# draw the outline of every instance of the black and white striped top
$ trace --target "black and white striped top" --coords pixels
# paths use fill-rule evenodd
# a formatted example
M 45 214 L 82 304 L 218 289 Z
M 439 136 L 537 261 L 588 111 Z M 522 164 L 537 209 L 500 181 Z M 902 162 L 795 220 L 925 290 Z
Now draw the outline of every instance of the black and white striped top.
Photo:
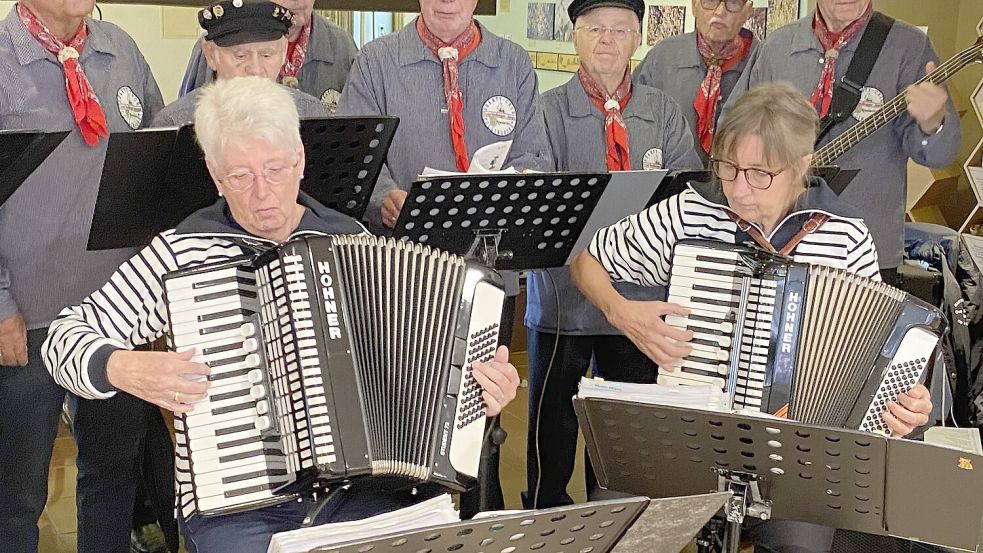
M 78 305 L 65 307 L 51 325 L 42 352 L 45 363 L 57 383 L 81 397 L 89 399 L 107 399 L 116 394 L 106 375 L 107 360 L 114 351 L 152 342 L 161 337 L 170 329 L 163 294 L 163 276 L 170 272 L 260 252 L 276 245 L 273 241 L 248 235 L 229 218 L 224 198 L 192 215 L 177 227 L 157 235 L 150 244 L 119 267 L 106 284 L 87 297 Z M 368 231 L 355 220 L 328 209 L 301 193 L 299 200 L 307 209 L 297 229 L 290 237 L 333 234 L 359 234 Z M 179 438 L 176 445 L 175 478 L 178 504 L 186 517 L 194 513 L 186 443 Z M 180 420 L 175 420 L 176 432 L 184 431 Z
M 587 249 L 608 272 L 613 280 L 652 286 L 666 285 L 669 279 L 673 249 L 677 241 L 689 238 L 711 239 L 733 244 L 747 236 L 727 214 L 728 208 L 718 185 L 707 183 L 690 183 L 689 189 L 597 232 Z M 869 231 L 861 218 L 839 214 L 850 211 L 820 179 L 813 179 L 793 210 L 767 238 L 779 248 L 793 235 L 797 233 L 806 219 L 816 212 L 828 214 L 830 218 L 821 228 L 805 237 L 791 252 L 791 257 L 797 262 L 835 267 L 880 281 L 876 251 Z

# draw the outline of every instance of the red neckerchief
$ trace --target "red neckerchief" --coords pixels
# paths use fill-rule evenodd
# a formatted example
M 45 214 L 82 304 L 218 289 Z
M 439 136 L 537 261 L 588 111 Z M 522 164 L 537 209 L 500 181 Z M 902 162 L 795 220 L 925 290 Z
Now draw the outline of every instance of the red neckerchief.
M 293 41 L 289 42 L 287 51 L 286 60 L 280 72 L 281 83 L 290 87 L 295 88 L 299 88 L 299 82 L 297 76 L 304 63 L 311 36 L 313 16 L 301 30 L 297 38 Z
M 78 59 L 84 47 L 87 36 L 87 27 L 84 20 L 76 34 L 67 44 L 63 43 L 51 33 L 45 25 L 27 8 L 18 3 L 16 7 L 18 15 L 32 36 L 49 52 L 56 55 L 65 72 L 67 96 L 75 120 L 86 143 L 91 146 L 97 145 L 100 137 L 108 137 L 108 126 L 105 114 L 95 93 Z
M 829 30 L 818 7 L 812 25 L 815 34 L 825 52 L 823 69 L 816 89 L 812 95 L 811 102 L 818 109 L 820 117 L 824 117 L 828 114 L 832 99 L 834 86 L 836 61 L 840 51 L 868 21 L 874 9 L 871 2 L 863 15 L 851 23 L 841 33 L 834 33 Z
M 718 53 L 714 53 L 710 45 L 701 33 L 697 32 L 697 48 L 707 67 L 707 71 L 704 79 L 699 87 L 693 104 L 697 115 L 697 137 L 704 151 L 709 154 L 715 130 L 717 108 L 721 95 L 720 85 L 722 74 L 746 58 L 750 51 L 753 40 L 753 34 L 748 30 L 742 28 L 734 40 Z
M 463 101 L 459 83 L 459 62 L 476 49 L 481 40 L 481 32 L 473 20 L 466 30 L 448 44 L 444 42 L 427 28 L 421 16 L 417 18 L 416 26 L 420 37 L 426 47 L 443 63 L 443 87 L 448 109 L 450 130 L 456 163 L 458 171 L 468 171 L 470 162 L 464 136 L 465 130 L 463 116 Z
M 613 94 L 609 95 L 582 67 L 577 72 L 584 89 L 592 103 L 605 114 L 606 163 L 609 171 L 624 171 L 631 170 L 628 133 L 626 124 L 623 117 L 623 111 L 629 102 L 632 94 L 630 72 L 626 70 L 625 76 L 622 82 Z

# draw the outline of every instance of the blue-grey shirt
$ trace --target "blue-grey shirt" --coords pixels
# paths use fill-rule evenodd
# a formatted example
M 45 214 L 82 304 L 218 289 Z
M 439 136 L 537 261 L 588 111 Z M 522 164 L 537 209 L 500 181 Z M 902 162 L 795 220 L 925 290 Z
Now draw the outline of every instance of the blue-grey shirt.
M 317 14 L 312 15 L 313 24 L 308 50 L 298 75 L 299 89 L 322 101 L 329 113 L 334 113 L 338 100 L 348 78 L 349 72 L 357 54 L 357 48 L 351 36 L 342 28 Z M 200 38 L 193 48 L 179 93 L 182 96 L 214 80 L 214 73 L 208 66 L 202 51 L 203 38 Z
M 703 165 L 695 152 L 693 134 L 676 101 L 660 90 L 636 83 L 623 114 L 628 130 L 632 169 L 698 169 Z M 544 94 L 542 100 L 548 136 L 558 171 L 606 171 L 606 148 L 604 134 L 605 116 L 591 101 L 576 74 L 568 83 Z M 612 335 L 621 333 L 608 323 L 602 313 L 587 300 L 572 283 L 568 267 L 562 267 L 529 273 L 527 277 L 527 306 L 525 316 L 525 327 L 542 332 L 582 335 Z M 614 286 L 626 298 L 643 301 L 665 299 L 664 287 L 650 288 L 627 283 L 619 283 Z
M 196 106 L 202 89 L 198 88 L 172 102 L 163 108 L 152 121 L 150 127 L 166 127 L 179 126 L 193 123 Z M 328 117 L 327 110 L 319 100 L 308 94 L 299 90 L 286 87 L 294 99 L 300 118 L 313 117 Z
M 633 73 L 633 79 L 638 83 L 659 88 L 677 101 L 695 136 L 697 129 L 697 115 L 694 106 L 695 97 L 706 75 L 707 65 L 698 51 L 696 31 L 671 37 L 660 42 L 651 49 Z M 720 99 L 717 105 L 717 118 L 727 101 L 736 83 L 759 44 L 757 38 L 752 38 L 752 45 L 749 55 L 722 73 L 720 87 Z M 708 159 L 708 155 L 697 142 L 696 150 L 705 166 Z
M 960 145 L 960 121 L 950 99 L 942 131 L 936 135 L 925 135 L 911 116 L 905 113 L 870 136 L 834 163 L 841 167 L 861 170 L 841 196 L 860 210 L 873 235 L 882 268 L 896 268 L 902 261 L 904 213 L 906 205 L 907 159 L 929 167 L 944 167 L 953 163 Z M 808 16 L 775 31 L 760 45 L 731 94 L 730 103 L 755 84 L 766 81 L 788 81 L 809 99 L 816 88 L 822 71 L 824 51 L 812 29 L 813 11 Z M 939 60 L 927 35 L 909 24 L 897 20 L 893 26 L 863 90 L 861 102 L 852 117 L 834 127 L 822 141 L 820 147 L 845 132 L 886 102 L 891 100 L 924 75 L 926 62 Z M 836 65 L 836 81 L 846 74 L 862 35 L 862 30 L 841 50 Z
M 450 134 L 443 85 L 443 68 L 441 62 L 421 41 L 414 21 L 397 33 L 380 38 L 365 45 L 356 60 L 348 83 L 342 95 L 337 113 L 347 115 L 393 115 L 401 119 L 388 155 L 387 164 L 379 178 L 365 217 L 374 231 L 381 231 L 381 203 L 392 189 L 408 190 L 425 167 L 453 171 L 457 170 Z M 495 35 L 479 24 L 482 39 L 475 51 L 459 63 L 459 82 L 463 97 L 465 137 L 469 158 L 479 148 L 498 141 L 512 140 L 513 144 L 505 164 L 521 170 L 550 170 L 552 166 L 538 96 L 537 78 L 526 52 L 516 44 Z
M 135 249 L 88 252 L 86 247 L 106 151 L 107 138 L 92 147 L 83 141 L 68 102 L 63 66 L 30 34 L 13 8 L 0 24 L 0 130 L 28 129 L 71 132 L 64 142 L 49 156 L 0 209 L 0 320 L 20 311 L 30 329 L 47 327 L 62 308 L 76 303 L 103 284 L 112 273 Z M 110 132 L 132 131 L 149 123 L 164 104 L 148 64 L 129 35 L 111 23 L 87 19 L 88 37 L 79 60 L 104 110 Z

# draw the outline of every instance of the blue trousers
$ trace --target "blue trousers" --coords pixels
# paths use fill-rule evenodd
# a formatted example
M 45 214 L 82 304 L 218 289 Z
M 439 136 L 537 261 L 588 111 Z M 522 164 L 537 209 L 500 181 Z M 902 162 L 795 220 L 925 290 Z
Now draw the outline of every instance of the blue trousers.
M 28 365 L 24 367 L 0 366 L 0 547 L 6 553 L 37 553 L 39 534 L 37 523 L 46 503 L 49 465 L 65 390 L 55 383 L 42 362 L 40 349 L 48 329 L 28 331 Z
M 204 517 L 195 514 L 186 521 L 179 517 L 179 524 L 189 553 L 266 553 L 273 534 L 300 528 L 303 520 L 314 506 L 314 501 L 306 499 L 241 513 Z M 319 513 L 314 525 L 336 522 L 358 520 L 412 505 L 420 501 L 433 497 L 438 492 L 430 490 L 414 495 L 408 491 L 391 493 L 371 492 L 344 492 L 334 499 Z

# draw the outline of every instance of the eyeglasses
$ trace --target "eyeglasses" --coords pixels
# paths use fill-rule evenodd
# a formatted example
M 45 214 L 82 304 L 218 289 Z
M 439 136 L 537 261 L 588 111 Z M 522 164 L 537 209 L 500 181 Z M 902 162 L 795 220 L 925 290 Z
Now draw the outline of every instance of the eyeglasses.
M 585 26 L 577 27 L 574 31 L 584 31 L 593 39 L 599 39 L 606 33 L 610 33 L 616 41 L 625 41 L 634 36 L 638 31 L 633 29 L 625 28 L 611 28 L 591 25 L 593 26 Z
M 747 2 L 747 0 L 700 0 L 700 4 L 702 8 L 712 11 L 717 9 L 718 6 L 723 2 L 727 11 L 735 13 L 741 11 L 741 10 Z
M 786 169 L 776 172 L 771 172 L 760 169 L 752 168 L 742 168 L 732 163 L 717 159 L 711 159 L 710 162 L 711 169 L 714 175 L 723 181 L 730 182 L 736 180 L 739 173 L 743 172 L 745 179 L 750 186 L 757 189 L 768 189 L 772 184 L 774 177 L 782 173 Z
M 268 185 L 276 186 L 285 183 L 290 175 L 290 172 L 297 167 L 300 161 L 300 156 L 298 155 L 292 165 L 283 163 L 275 163 L 263 168 L 262 175 L 264 180 Z M 256 182 L 256 175 L 250 171 L 236 171 L 226 175 L 220 181 L 231 189 L 237 191 L 243 191 L 251 187 Z

